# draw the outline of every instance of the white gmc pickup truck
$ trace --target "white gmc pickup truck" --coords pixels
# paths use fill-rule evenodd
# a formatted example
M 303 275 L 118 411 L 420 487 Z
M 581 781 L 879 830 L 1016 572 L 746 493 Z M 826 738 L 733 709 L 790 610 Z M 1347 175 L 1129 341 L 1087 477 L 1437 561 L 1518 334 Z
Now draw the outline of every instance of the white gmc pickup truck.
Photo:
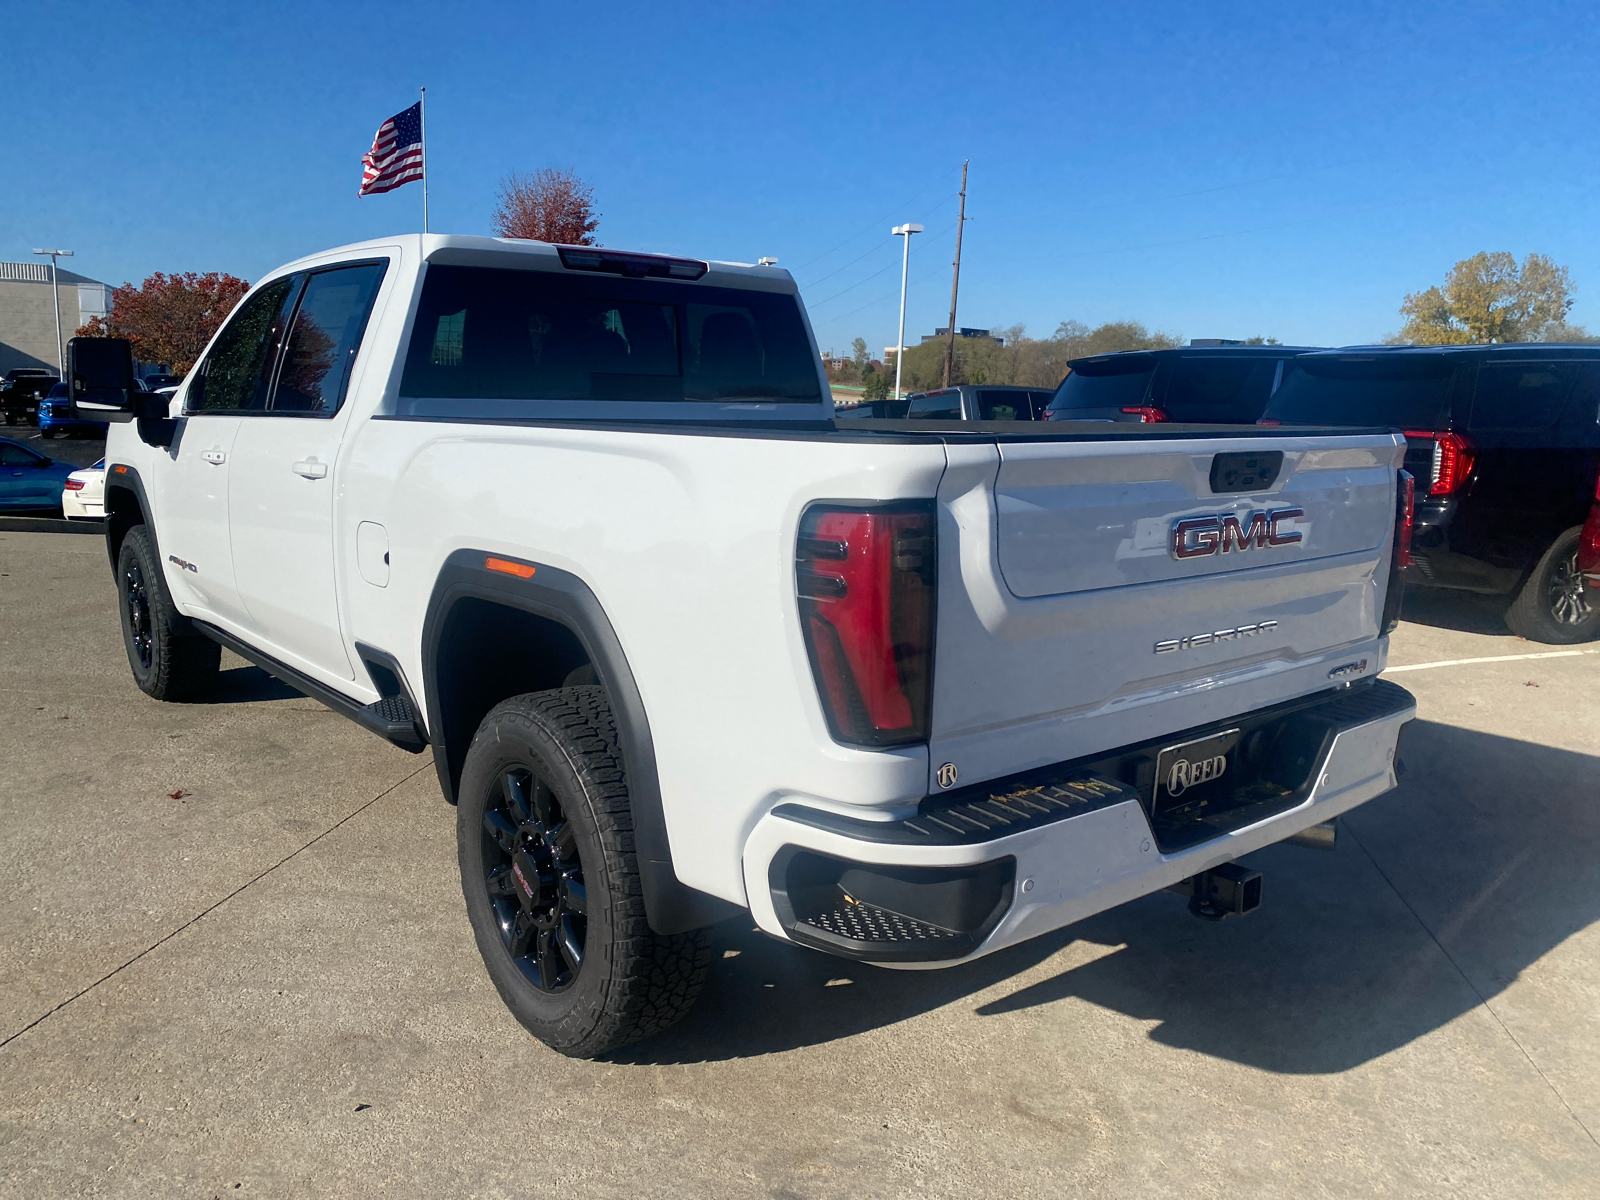
M 431 749 L 445 799 L 455 803 L 465 904 L 488 972 L 519 1021 L 559 1052 L 588 1057 L 655 1032 L 685 1012 L 707 971 L 707 925 L 743 910 L 770 936 L 866 963 L 912 967 L 957 964 L 1163 888 L 1189 895 L 1191 910 L 1214 919 L 1259 903 L 1260 878 L 1233 860 L 1284 838 L 1315 840 L 1333 818 L 1395 786 L 1397 739 L 1415 703 L 1379 675 L 1397 612 L 1410 489 L 1398 432 L 1275 427 L 835 421 L 816 346 L 791 277 L 773 268 L 474 237 L 409 235 L 327 251 L 273 271 L 234 311 L 172 401 L 131 391 L 125 343 L 76 339 L 71 370 L 79 409 L 115 423 L 107 445 L 107 531 L 129 661 L 140 688 L 160 700 L 191 698 L 213 681 L 224 645 L 408 751 Z

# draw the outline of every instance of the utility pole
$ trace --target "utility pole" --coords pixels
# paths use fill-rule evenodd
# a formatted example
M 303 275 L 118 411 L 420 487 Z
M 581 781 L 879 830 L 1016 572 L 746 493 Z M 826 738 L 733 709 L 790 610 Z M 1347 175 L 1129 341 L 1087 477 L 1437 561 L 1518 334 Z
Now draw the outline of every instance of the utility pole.
M 33 254 L 51 257 L 51 281 L 58 349 L 58 368 L 61 380 L 66 381 L 63 340 L 59 306 L 59 292 L 57 274 L 57 257 L 72 257 L 74 252 L 56 249 L 34 249 Z
M 962 236 L 964 229 L 964 208 L 967 183 L 968 160 L 963 162 L 963 172 L 957 230 L 957 238 L 953 268 L 952 289 L 946 352 L 943 376 L 943 387 L 949 387 L 953 368 L 953 359 L 960 263 L 961 259 Z
M 923 232 L 924 226 L 920 224 L 908 223 L 892 228 L 892 235 L 904 237 L 902 280 L 902 288 L 899 321 L 899 332 L 896 351 L 896 374 L 894 398 L 898 401 L 901 397 L 901 380 L 905 346 L 904 341 L 905 315 L 910 236 Z

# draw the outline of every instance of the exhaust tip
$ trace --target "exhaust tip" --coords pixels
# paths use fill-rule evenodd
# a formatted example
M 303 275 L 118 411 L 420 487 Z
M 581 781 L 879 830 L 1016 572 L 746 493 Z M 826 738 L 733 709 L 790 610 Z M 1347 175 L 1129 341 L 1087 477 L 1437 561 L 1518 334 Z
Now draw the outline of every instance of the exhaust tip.
M 1297 845 L 1320 850 L 1331 851 L 1336 848 L 1337 828 L 1337 818 L 1312 826 L 1284 839 L 1284 844 Z

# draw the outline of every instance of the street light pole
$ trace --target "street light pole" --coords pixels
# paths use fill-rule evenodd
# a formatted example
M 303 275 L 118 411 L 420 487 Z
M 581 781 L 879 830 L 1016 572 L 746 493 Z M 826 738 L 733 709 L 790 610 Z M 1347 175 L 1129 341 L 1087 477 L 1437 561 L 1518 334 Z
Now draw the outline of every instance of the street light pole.
M 895 400 L 901 399 L 901 382 L 905 344 L 904 339 L 907 284 L 910 236 L 923 231 L 922 224 L 908 224 L 892 227 L 892 235 L 904 237 L 902 277 L 902 290 L 899 320 L 899 332 L 896 351 L 896 367 Z
M 60 379 L 66 379 L 64 352 L 59 306 L 59 293 L 57 275 L 57 258 L 62 256 L 71 257 L 75 253 L 69 250 L 49 249 L 33 249 L 34 255 L 51 256 L 51 276 L 53 304 L 58 347 L 58 370 Z

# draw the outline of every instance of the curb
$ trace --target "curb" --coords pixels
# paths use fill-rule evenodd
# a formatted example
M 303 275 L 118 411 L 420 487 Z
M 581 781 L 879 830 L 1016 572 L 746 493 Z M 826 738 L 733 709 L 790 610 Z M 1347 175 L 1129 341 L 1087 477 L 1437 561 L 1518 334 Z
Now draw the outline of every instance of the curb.
M 105 528 L 103 520 L 69 520 L 61 518 L 0 516 L 0 532 L 41 532 L 104 536 Z

